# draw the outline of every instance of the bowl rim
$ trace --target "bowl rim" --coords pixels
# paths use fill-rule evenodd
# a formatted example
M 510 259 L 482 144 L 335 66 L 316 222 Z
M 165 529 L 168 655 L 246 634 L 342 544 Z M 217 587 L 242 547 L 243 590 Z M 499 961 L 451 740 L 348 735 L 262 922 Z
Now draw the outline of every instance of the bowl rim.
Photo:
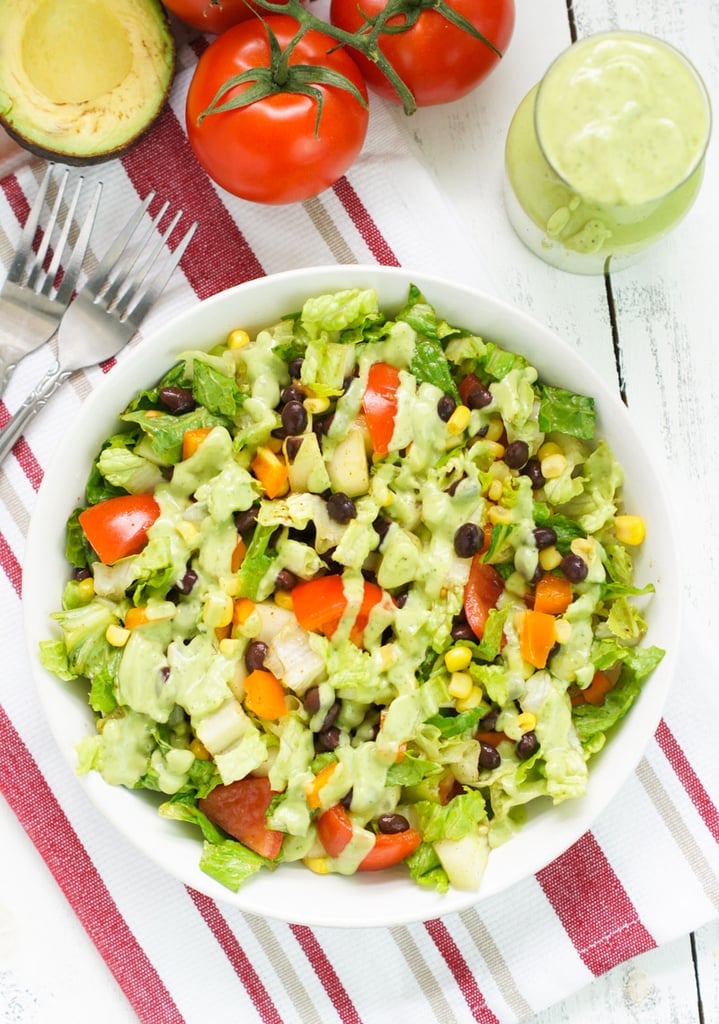
M 398 267 L 352 264 L 299 268 L 245 282 L 202 301 L 169 319 L 124 355 L 82 405 L 45 472 L 30 521 L 23 564 L 23 618 L 34 683 L 42 709 L 64 759 L 75 768 L 74 745 L 95 719 L 87 705 L 39 663 L 38 642 L 52 634 L 48 613 L 59 606 L 60 586 L 55 596 L 46 581 L 64 563 L 64 521 L 82 493 L 91 460 L 130 396 L 170 367 L 173 354 L 188 348 L 196 325 L 215 325 L 191 347 L 206 348 L 236 325 L 252 331 L 275 321 L 310 296 L 352 287 L 377 287 L 382 308 L 391 309 L 404 303 L 410 283 L 416 285 L 441 315 L 524 355 L 542 372 L 543 357 L 551 364 L 550 381 L 578 389 L 578 379 L 586 380 L 598 407 L 599 436 L 619 439 L 619 462 L 633 469 L 626 486 L 647 497 L 641 512 L 651 519 L 653 537 L 671 538 L 675 530 L 664 481 L 623 403 L 574 346 L 524 311 L 486 293 L 442 277 Z M 425 890 L 397 872 L 370 873 L 349 877 L 312 875 L 303 865 L 282 865 L 278 872 L 260 872 L 233 894 L 198 868 L 201 843 L 196 830 L 163 819 L 145 806 L 153 797 L 109 786 L 96 772 L 75 778 L 102 816 L 140 851 L 175 878 L 210 897 L 241 910 L 288 923 L 349 928 L 410 924 L 469 908 L 532 876 L 578 841 L 602 813 L 637 766 L 658 725 L 673 676 L 681 615 L 678 558 L 675 544 L 660 544 L 650 538 L 651 580 L 664 579 L 652 602 L 648 640 L 665 648 L 666 655 L 604 751 L 594 756 L 586 795 L 549 809 L 549 818 L 537 808 L 511 841 L 491 853 L 483 885 L 477 892 L 453 890 L 446 894 Z M 242 318 L 242 308 L 254 310 L 254 316 Z M 611 756 L 612 750 L 623 753 L 622 763 Z M 292 874 L 305 882 L 292 888 Z

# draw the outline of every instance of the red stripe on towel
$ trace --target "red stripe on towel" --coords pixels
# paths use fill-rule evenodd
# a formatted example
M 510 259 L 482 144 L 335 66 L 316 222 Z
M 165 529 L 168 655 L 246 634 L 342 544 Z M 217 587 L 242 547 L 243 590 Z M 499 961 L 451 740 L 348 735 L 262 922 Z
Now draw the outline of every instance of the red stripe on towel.
M 382 235 L 378 227 L 364 204 L 346 177 L 342 177 L 333 185 L 333 190 L 342 204 L 363 239 L 379 264 L 387 266 L 400 266 L 400 261 Z
M 242 983 L 263 1021 L 267 1024 L 282 1024 L 282 1019 L 268 992 L 235 935 L 212 899 L 188 886 L 188 892 L 202 917 L 230 962 L 238 978 Z M 233 1017 L 239 1012 L 236 1007 L 229 1015 Z
M 330 961 L 320 945 L 313 931 L 308 926 L 290 925 L 291 929 L 337 1012 L 343 1024 L 362 1024 L 361 1019 L 356 1009 Z
M 19 561 L 7 541 L 4 535 L 0 533 L 0 563 L 5 574 L 19 597 L 21 596 L 22 580 L 22 569 Z
M 52 873 L 65 896 L 129 1001 L 141 1024 L 186 1024 L 165 985 L 127 924 L 83 845 L 63 811 L 35 761 L 2 708 L 0 706 L 0 790 Z
M 425 921 L 425 927 L 443 958 L 463 996 L 472 1014 L 474 1020 L 481 1024 L 500 1024 L 498 1019 L 488 1006 L 482 993 L 477 984 L 472 970 L 464 958 L 447 928 L 441 920 Z
M 656 946 L 654 939 L 642 923 L 634 906 L 594 836 L 589 831 L 563 854 L 536 875 L 537 879 L 585 965 L 597 977 L 621 962 Z
M 139 195 L 143 197 L 157 185 L 152 168 L 173 166 L 172 175 L 165 175 L 153 211 L 159 209 L 160 201 L 170 201 L 172 211 L 182 209 L 186 212 L 175 233 L 177 240 L 191 221 L 197 220 L 200 226 L 181 262 L 181 267 L 197 296 L 202 300 L 235 285 L 264 275 L 263 268 L 194 155 L 183 128 L 169 105 L 148 134 L 122 158 L 123 165 Z
M 719 810 L 713 802 L 704 786 L 665 721 L 661 720 L 656 733 L 656 739 L 660 747 L 708 829 L 715 840 L 719 843 Z

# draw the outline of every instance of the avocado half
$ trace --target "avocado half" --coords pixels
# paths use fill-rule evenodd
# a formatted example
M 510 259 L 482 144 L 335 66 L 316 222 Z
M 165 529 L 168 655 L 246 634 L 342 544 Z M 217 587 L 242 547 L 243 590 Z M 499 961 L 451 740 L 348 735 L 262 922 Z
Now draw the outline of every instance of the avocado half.
M 175 44 L 165 9 L 158 0 L 0 0 L 0 123 L 20 145 L 39 156 L 67 164 L 96 163 L 116 157 L 136 142 L 159 115 L 169 91 L 175 69 Z

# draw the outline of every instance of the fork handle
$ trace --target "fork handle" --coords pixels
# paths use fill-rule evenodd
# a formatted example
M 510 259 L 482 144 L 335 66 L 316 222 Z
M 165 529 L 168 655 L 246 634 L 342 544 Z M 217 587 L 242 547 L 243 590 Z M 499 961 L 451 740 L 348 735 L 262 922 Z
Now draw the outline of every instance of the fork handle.
M 56 363 L 45 375 L 10 419 L 7 424 L 0 432 L 0 463 L 5 459 L 21 436 L 29 423 L 70 375 L 70 371 L 64 370 Z

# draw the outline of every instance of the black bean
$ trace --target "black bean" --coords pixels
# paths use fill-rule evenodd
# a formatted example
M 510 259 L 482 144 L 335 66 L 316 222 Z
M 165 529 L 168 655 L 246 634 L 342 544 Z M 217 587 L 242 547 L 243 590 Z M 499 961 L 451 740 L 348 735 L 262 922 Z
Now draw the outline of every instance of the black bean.
M 378 516 L 372 524 L 373 528 L 380 538 L 380 543 L 383 541 L 389 529 L 391 524 L 390 520 L 383 516 Z
M 198 577 L 196 571 L 190 568 L 188 568 L 180 581 L 175 585 L 180 594 L 185 595 L 189 594 L 197 581 Z
M 294 461 L 303 443 L 303 436 L 296 437 L 292 436 L 287 438 L 285 449 L 287 457 L 290 462 Z
M 90 570 L 86 566 L 81 568 L 74 568 L 72 572 L 72 579 L 78 581 L 90 578 L 92 574 Z
M 275 590 L 286 591 L 292 590 L 297 583 L 297 577 L 290 570 L 283 568 L 278 573 L 275 579 Z
M 329 517 L 337 523 L 344 524 L 357 517 L 357 510 L 354 502 L 345 492 L 337 492 L 330 495 L 327 501 L 327 509 Z
M 332 424 L 334 417 L 334 413 L 329 414 L 321 417 L 313 416 L 313 431 L 317 436 L 319 440 L 328 433 Z
M 514 440 L 508 444 L 505 450 L 504 459 L 505 463 L 512 469 L 520 469 L 527 464 L 529 456 L 529 448 L 526 442 L 522 440 Z
M 324 719 L 319 732 L 325 732 L 329 729 L 334 726 L 341 709 L 341 703 L 339 700 L 335 700 L 329 709 Z
M 545 526 L 536 528 L 533 532 L 534 539 L 537 549 L 542 550 L 556 544 L 557 540 L 557 536 L 555 530 L 550 527 Z
M 467 622 L 456 622 L 452 627 L 451 632 L 451 636 L 453 640 L 477 640 L 474 632 Z
M 495 747 L 489 743 L 482 741 L 480 743 L 480 751 L 478 759 L 478 764 L 481 769 L 492 770 L 498 767 L 501 762 L 501 756 Z
M 196 405 L 192 392 L 187 389 L 176 386 L 168 386 L 160 389 L 158 393 L 159 401 L 174 415 L 179 415 L 187 413 L 194 409 Z
M 521 761 L 526 760 L 534 754 L 539 748 L 539 741 L 534 731 L 529 731 L 522 736 L 517 742 L 515 746 L 515 751 L 517 756 Z
M 467 558 L 471 557 L 479 551 L 483 540 L 483 533 L 475 523 L 467 522 L 456 529 L 454 537 L 454 550 L 458 557 L 463 558 Z
M 160 669 L 160 675 L 162 682 L 166 682 L 168 680 L 171 673 L 169 666 L 163 665 Z
M 532 456 L 521 470 L 521 474 L 529 477 L 531 483 L 532 489 L 537 490 L 544 486 L 545 479 L 542 473 L 540 460 Z
M 394 603 L 397 608 L 403 608 L 406 604 L 409 594 L 408 590 L 404 590 L 394 595 Z
M 293 383 L 289 385 L 282 391 L 280 400 L 283 405 L 293 401 L 301 403 L 306 396 L 306 392 L 302 386 Z
M 448 422 L 456 408 L 456 401 L 451 395 L 445 394 L 439 399 L 437 406 L 437 412 L 440 419 L 444 422 Z
M 303 362 L 303 357 L 295 357 L 288 365 L 288 370 L 291 377 L 296 380 L 300 378 Z
M 327 752 L 335 750 L 339 744 L 341 736 L 340 730 L 335 726 L 333 726 L 317 734 L 315 741 L 315 749 L 319 752 Z
M 340 802 L 344 808 L 348 810 L 350 809 L 353 796 L 353 789 L 351 788 L 342 798 Z
M 492 396 L 491 391 L 481 383 L 474 386 L 467 396 L 465 404 L 471 409 L 477 409 L 484 408 L 492 402 Z
M 268 646 L 265 642 L 258 640 L 253 640 L 248 646 L 245 652 L 245 663 L 246 667 L 249 672 L 262 669 L 269 650 Z
M 308 421 L 308 414 L 301 402 L 297 401 L 290 401 L 282 408 L 281 417 L 283 427 L 288 434 L 295 435 L 302 434 L 307 427 Z
M 560 567 L 565 577 L 571 582 L 576 583 L 581 582 L 587 577 L 588 571 L 588 567 L 585 561 L 580 556 L 573 553 L 568 553 L 561 561 Z
M 380 815 L 377 819 L 377 826 L 380 833 L 390 835 L 405 832 L 409 829 L 409 822 L 404 816 L 398 813 L 388 813 Z
M 314 686 L 307 690 L 304 696 L 303 703 L 303 707 L 310 715 L 314 715 L 320 708 L 320 692 L 318 687 Z
M 482 731 L 487 731 L 491 732 L 496 731 L 497 724 L 499 713 L 498 709 L 495 708 L 487 713 L 481 720 L 479 724 Z
M 255 527 L 260 506 L 254 505 L 248 509 L 239 511 L 235 513 L 235 525 L 239 533 L 244 533 Z

